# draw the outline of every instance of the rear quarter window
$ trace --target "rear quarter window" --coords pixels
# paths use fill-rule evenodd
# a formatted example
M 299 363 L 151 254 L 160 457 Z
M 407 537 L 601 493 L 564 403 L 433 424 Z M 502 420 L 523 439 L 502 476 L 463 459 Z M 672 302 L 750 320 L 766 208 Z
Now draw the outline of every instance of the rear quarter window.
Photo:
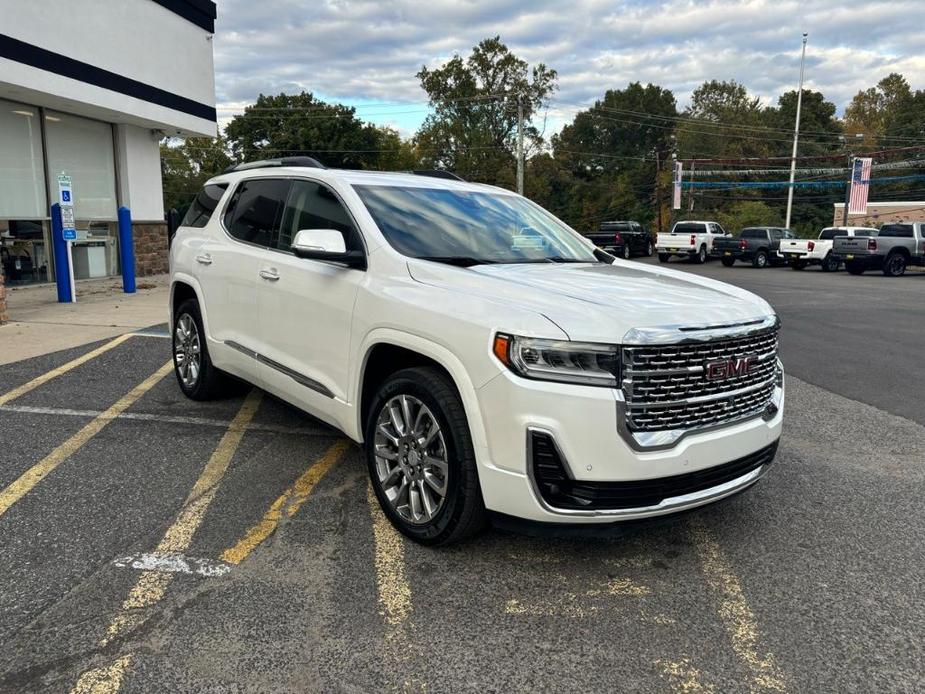
M 768 234 L 767 230 L 761 229 L 743 229 L 741 233 L 741 238 L 751 238 L 766 239 L 768 238 Z
M 206 226 L 229 184 L 208 184 L 199 192 L 181 222 L 181 226 L 200 228 Z
M 888 224 L 881 227 L 879 234 L 880 237 L 914 238 L 914 228 L 912 224 Z

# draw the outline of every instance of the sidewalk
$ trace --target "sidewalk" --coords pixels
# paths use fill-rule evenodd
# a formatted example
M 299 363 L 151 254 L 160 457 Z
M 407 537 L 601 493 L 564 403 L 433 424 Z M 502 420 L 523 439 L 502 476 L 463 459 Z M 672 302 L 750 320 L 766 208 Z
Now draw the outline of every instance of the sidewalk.
M 76 290 L 78 301 L 75 305 L 57 303 L 56 285 L 52 284 L 24 287 L 7 287 L 8 311 L 10 322 L 0 327 L 0 365 L 104 339 L 154 325 L 166 323 L 168 319 L 169 280 L 167 275 L 138 278 L 136 294 L 122 293 L 122 280 L 118 277 L 77 282 Z

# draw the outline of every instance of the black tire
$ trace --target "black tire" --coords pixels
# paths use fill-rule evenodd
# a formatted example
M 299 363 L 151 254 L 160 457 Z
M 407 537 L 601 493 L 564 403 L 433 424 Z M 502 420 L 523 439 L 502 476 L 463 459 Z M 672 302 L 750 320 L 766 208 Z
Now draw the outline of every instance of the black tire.
M 752 263 L 753 267 L 762 269 L 768 267 L 768 256 L 767 252 L 763 250 L 759 250 L 752 259 Z
M 707 262 L 707 253 L 705 245 L 701 245 L 697 253 L 693 257 L 694 262 L 698 264 L 703 264 Z
M 726 267 L 731 267 L 735 264 L 735 259 L 731 257 L 722 257 L 721 259 L 721 263 Z
M 838 270 L 841 264 L 841 261 L 839 257 L 830 252 L 826 255 L 821 264 L 821 268 L 823 272 L 834 272 Z
M 658 255 L 658 259 L 660 263 L 668 263 L 670 259 L 670 254 L 660 253 Z
M 378 390 L 371 405 L 365 426 L 365 445 L 368 468 L 372 485 L 384 513 L 401 533 L 420 544 L 433 546 L 446 545 L 462 541 L 481 531 L 487 525 L 487 515 L 481 493 L 473 445 L 464 408 L 458 392 L 449 377 L 439 370 L 431 367 L 417 367 L 399 371 L 388 378 Z M 425 405 L 439 426 L 442 435 L 447 469 L 443 501 L 429 521 L 415 523 L 403 518 L 387 498 L 377 470 L 376 434 L 380 416 L 389 401 L 400 395 L 408 395 Z
M 195 299 L 189 299 L 180 304 L 175 313 L 172 329 L 172 340 L 174 371 L 181 390 L 188 398 L 198 401 L 210 400 L 228 396 L 234 389 L 236 383 L 231 376 L 215 367 L 211 361 L 199 306 Z M 185 334 L 181 327 L 189 325 L 185 319 L 191 320 L 196 332 L 198 342 L 199 356 L 198 373 L 194 379 L 189 378 L 190 372 L 181 366 L 181 354 L 189 356 L 192 340 L 181 337 L 181 333 Z
M 628 244 L 624 244 L 621 250 L 621 257 L 625 260 L 629 260 L 631 257 L 631 252 L 630 248 Z
M 907 259 L 903 253 L 897 252 L 893 252 L 888 255 L 883 264 L 882 271 L 883 275 L 889 277 L 899 277 L 906 273 Z
M 854 275 L 860 275 L 864 273 L 865 267 L 860 263 L 849 261 L 845 263 L 845 268 L 849 274 Z
M 790 267 L 794 270 L 801 271 L 806 268 L 806 262 L 801 260 L 795 260 L 790 262 Z
M 647 257 L 651 257 L 653 255 L 654 251 L 654 247 L 652 242 L 648 240 L 646 250 L 646 255 Z

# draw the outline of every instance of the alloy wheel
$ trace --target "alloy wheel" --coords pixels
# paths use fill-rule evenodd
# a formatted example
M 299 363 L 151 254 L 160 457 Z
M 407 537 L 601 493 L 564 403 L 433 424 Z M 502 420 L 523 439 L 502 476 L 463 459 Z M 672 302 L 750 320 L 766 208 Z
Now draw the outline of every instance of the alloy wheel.
M 430 409 L 418 399 L 410 395 L 400 394 L 388 400 L 378 414 L 374 439 L 376 477 L 381 490 L 392 509 L 405 521 L 417 525 L 431 522 L 443 507 L 447 492 L 448 470 L 447 447 L 441 427 Z
M 184 386 L 192 389 L 197 384 L 201 371 L 201 344 L 197 326 L 193 317 L 189 314 L 183 313 L 177 321 L 174 337 L 174 358 L 177 371 Z
M 628 260 L 629 260 L 631 256 L 631 252 L 629 247 L 628 245 L 624 245 L 622 251 L 622 255 L 623 259 Z

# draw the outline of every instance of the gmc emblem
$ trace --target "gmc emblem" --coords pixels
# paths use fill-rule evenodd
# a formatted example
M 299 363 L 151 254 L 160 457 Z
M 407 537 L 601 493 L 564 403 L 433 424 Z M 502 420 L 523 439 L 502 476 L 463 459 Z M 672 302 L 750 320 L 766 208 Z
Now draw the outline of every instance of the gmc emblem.
M 719 380 L 726 380 L 732 378 L 745 376 L 754 372 L 759 368 L 760 363 L 757 357 L 752 356 L 748 356 L 720 361 L 710 362 L 705 365 L 705 374 L 706 380 L 714 381 Z

